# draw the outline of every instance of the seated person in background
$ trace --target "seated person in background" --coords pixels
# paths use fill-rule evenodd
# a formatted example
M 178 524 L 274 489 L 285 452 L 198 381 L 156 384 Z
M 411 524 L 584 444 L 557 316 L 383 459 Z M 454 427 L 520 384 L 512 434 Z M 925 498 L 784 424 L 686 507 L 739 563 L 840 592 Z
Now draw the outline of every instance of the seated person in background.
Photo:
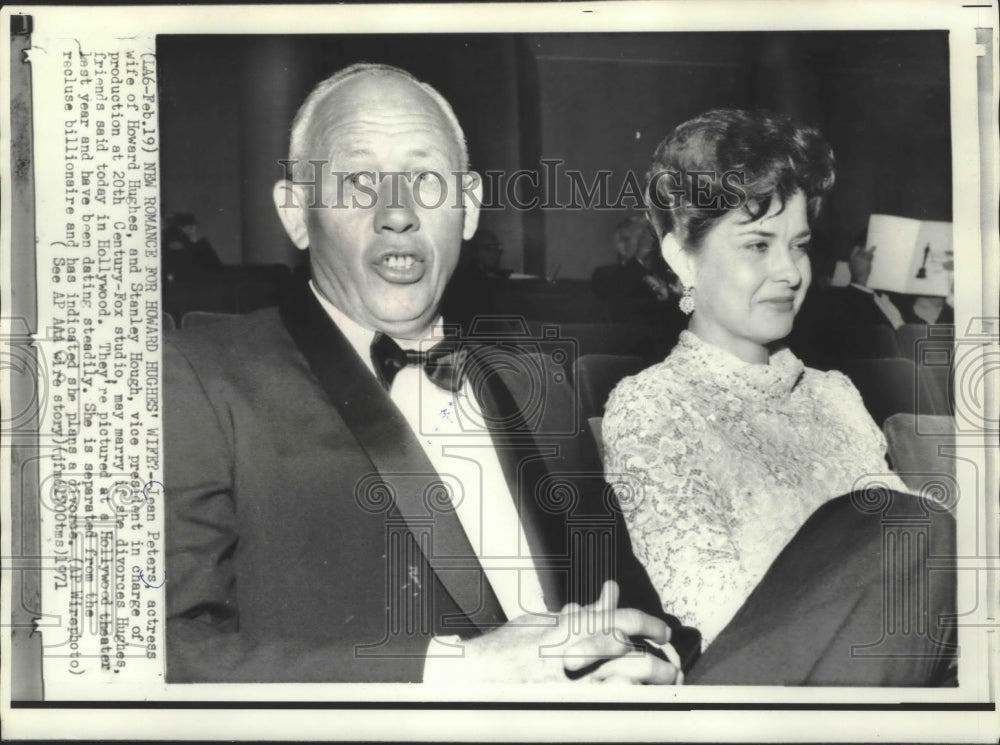
M 831 288 L 827 291 L 826 308 L 832 322 L 847 327 L 860 329 L 868 325 L 888 325 L 895 329 L 906 323 L 953 323 L 953 312 L 945 297 L 920 296 L 877 291 L 867 286 L 877 246 L 865 247 L 865 235 L 863 231 L 857 238 L 850 254 L 848 263 L 852 280 L 846 288 Z
M 823 370 L 840 368 L 844 362 L 855 359 L 886 356 L 879 351 L 884 340 L 876 332 L 876 328 L 894 329 L 903 324 L 900 314 L 887 293 L 877 293 L 866 286 L 875 249 L 864 249 L 865 235 L 863 231 L 855 240 L 848 260 L 851 282 L 846 286 L 812 287 L 797 315 L 798 320 L 786 343 L 808 366 Z
M 951 284 L 948 296 L 924 296 L 897 294 L 893 295 L 895 305 L 899 308 L 904 323 L 923 324 L 954 324 L 954 268 L 953 259 L 949 257 L 947 261 L 942 262 L 942 266 L 951 276 Z
M 882 628 L 881 521 L 856 509 L 866 487 L 879 487 L 896 503 L 927 511 L 907 490 L 885 461 L 886 442 L 846 375 L 808 369 L 783 344 L 810 283 L 810 228 L 834 182 L 833 151 L 818 132 L 783 116 L 717 109 L 678 126 L 657 148 L 649 173 L 649 216 L 661 240 L 664 258 L 684 284 L 681 309 L 690 316 L 689 326 L 665 361 L 621 382 L 609 398 L 603 423 L 606 477 L 617 489 L 636 552 L 659 592 L 682 621 L 700 627 L 707 650 L 688 682 L 921 685 L 940 681 L 949 666 L 945 653 L 925 639 L 900 643 L 900 659 L 868 659 L 851 654 L 851 646 L 879 640 Z M 695 176 L 742 172 L 743 199 L 733 206 L 716 177 L 712 185 L 715 208 L 694 207 Z M 771 608 L 773 626 L 751 632 L 731 628 L 762 607 Z M 953 583 L 931 599 L 932 625 L 954 605 Z M 932 540 L 948 543 L 953 528 L 946 514 L 933 528 Z M 754 671 L 733 669 L 730 661 L 740 658 L 754 662 Z M 809 589 L 790 589 L 790 577 L 801 579 Z M 784 655 L 777 665 L 768 664 L 771 654 Z M 938 656 L 922 657 L 925 646 Z
M 664 302 L 671 299 L 670 275 L 660 255 L 656 238 L 644 216 L 631 215 L 620 222 L 615 230 L 614 239 L 618 262 L 613 265 L 597 267 L 592 274 L 591 285 L 594 293 L 600 298 L 615 298 L 644 299 Z
M 954 311 L 952 298 L 936 296 L 900 296 L 907 298 L 908 302 L 898 302 L 904 323 L 949 324 L 954 324 Z
M 223 267 L 207 238 L 201 233 L 194 215 L 190 213 L 179 213 L 167 219 L 163 235 L 162 266 L 165 282 L 182 281 L 203 276 L 219 270 Z
M 464 245 L 462 259 L 469 271 L 489 279 L 506 279 L 510 276 L 511 271 L 500 266 L 501 259 L 503 254 L 503 246 L 494 233 L 488 230 L 480 230 Z
M 512 271 L 499 266 L 504 247 L 490 230 L 478 230 L 470 240 L 463 241 L 458 263 L 442 300 L 442 312 L 452 321 L 467 324 L 477 316 L 502 313 L 501 302 L 503 290 Z
M 884 348 L 885 339 L 877 332 L 881 329 L 895 330 L 906 324 L 953 323 L 953 312 L 947 298 L 910 295 L 875 290 L 867 286 L 877 246 L 865 247 L 865 232 L 857 236 L 849 258 L 850 284 L 844 287 L 828 287 L 810 295 L 787 344 L 809 365 L 821 369 L 839 368 L 842 363 L 853 359 L 895 356 L 898 352 Z

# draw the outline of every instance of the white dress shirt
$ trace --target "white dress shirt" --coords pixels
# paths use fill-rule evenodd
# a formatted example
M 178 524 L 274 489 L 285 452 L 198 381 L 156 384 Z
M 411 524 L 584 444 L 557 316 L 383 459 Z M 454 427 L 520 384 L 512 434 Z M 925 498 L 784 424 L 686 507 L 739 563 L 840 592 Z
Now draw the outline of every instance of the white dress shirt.
M 470 393 L 467 381 L 456 395 L 435 386 L 420 367 L 410 365 L 398 372 L 391 386 L 390 397 L 400 410 L 449 492 L 456 515 L 505 614 L 510 619 L 529 613 L 545 613 L 546 609 L 539 579 L 511 493 L 477 401 Z M 327 301 L 311 283 L 312 290 L 324 309 L 374 375 L 369 348 L 376 332 L 360 325 Z M 442 325 L 439 318 L 424 340 L 394 339 L 401 348 L 426 349 L 442 339 Z

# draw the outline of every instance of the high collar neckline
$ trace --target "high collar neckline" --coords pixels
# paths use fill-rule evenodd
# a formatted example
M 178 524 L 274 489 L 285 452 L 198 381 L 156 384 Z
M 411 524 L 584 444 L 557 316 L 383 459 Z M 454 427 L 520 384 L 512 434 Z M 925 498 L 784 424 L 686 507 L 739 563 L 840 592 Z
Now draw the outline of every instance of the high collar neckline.
M 671 355 L 677 362 L 681 362 L 687 375 L 702 386 L 706 384 L 742 398 L 780 399 L 788 396 L 802 377 L 804 365 L 789 349 L 783 348 L 771 354 L 767 364 L 750 363 L 715 345 L 705 341 L 686 329 L 681 334 Z

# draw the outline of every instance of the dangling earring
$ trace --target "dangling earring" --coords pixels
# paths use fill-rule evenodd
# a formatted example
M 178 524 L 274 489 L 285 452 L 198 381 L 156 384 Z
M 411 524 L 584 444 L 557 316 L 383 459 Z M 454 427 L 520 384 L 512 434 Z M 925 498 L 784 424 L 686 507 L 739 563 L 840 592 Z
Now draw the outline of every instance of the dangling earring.
M 684 286 L 683 294 L 679 301 L 679 309 L 686 315 L 691 315 L 695 309 L 695 299 L 692 293 L 693 288 L 689 286 Z

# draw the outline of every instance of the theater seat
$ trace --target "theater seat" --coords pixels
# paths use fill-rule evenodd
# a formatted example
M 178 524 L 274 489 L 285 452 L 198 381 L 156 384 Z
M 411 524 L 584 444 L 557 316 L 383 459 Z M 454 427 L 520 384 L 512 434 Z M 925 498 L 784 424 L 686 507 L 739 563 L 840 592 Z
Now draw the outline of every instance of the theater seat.
M 551 322 L 602 322 L 604 318 L 603 309 L 591 295 L 587 286 L 575 284 L 553 286 L 545 284 L 534 285 L 524 282 L 512 282 L 497 287 L 497 307 L 504 312 L 517 313 L 531 320 Z
M 950 363 L 954 342 L 954 326 L 950 324 L 912 324 L 905 324 L 895 331 L 900 356 L 910 359 L 919 366 L 926 365 L 946 365 Z
M 577 358 L 587 355 L 611 355 L 636 356 L 649 358 L 655 343 L 652 327 L 631 324 L 581 323 L 546 323 L 535 321 L 527 321 L 532 334 L 540 336 L 544 327 L 556 327 L 560 338 L 574 341 Z
M 839 367 L 852 381 L 859 391 L 867 409 L 877 424 L 881 426 L 889 416 L 898 413 L 921 414 L 935 414 L 934 409 L 924 385 L 920 384 L 916 366 L 909 359 L 893 358 L 889 359 L 872 359 L 850 360 L 842 362 Z
M 180 329 L 186 329 L 211 324 L 237 316 L 240 314 L 226 313 L 221 313 L 201 311 L 188 311 L 181 319 Z
M 839 369 L 837 361 L 844 360 L 873 359 L 900 357 L 900 351 L 895 332 L 891 327 L 880 325 L 869 325 L 860 327 L 838 327 L 829 329 L 824 332 L 824 338 L 815 342 L 822 344 L 824 353 Z
M 235 285 L 234 294 L 237 313 L 247 313 L 264 308 L 278 305 L 281 301 L 283 294 L 283 285 L 273 281 L 251 279 L 241 281 Z
M 603 417 L 597 416 L 588 417 L 588 424 L 591 430 L 600 460 L 603 464 L 604 458 L 604 451 L 602 431 L 602 427 Z
M 583 416 L 587 418 L 603 416 L 605 404 L 609 395 L 619 381 L 642 370 L 646 366 L 640 356 L 623 356 L 604 354 L 588 354 L 580 357 L 575 363 L 574 378 Z
M 175 318 L 180 318 L 192 311 L 203 311 L 215 313 L 233 313 L 237 311 L 232 284 L 220 276 L 196 280 L 165 284 L 163 291 L 163 308 Z
M 882 426 L 888 445 L 888 458 L 891 466 L 911 489 L 952 505 L 957 501 L 956 460 L 952 455 L 955 438 L 955 428 L 953 417 L 930 415 L 916 416 L 912 414 L 900 413 L 888 417 Z
M 930 401 L 932 414 L 950 417 L 954 415 L 954 397 L 952 383 L 952 372 L 949 366 L 923 365 L 918 368 L 921 386 Z

